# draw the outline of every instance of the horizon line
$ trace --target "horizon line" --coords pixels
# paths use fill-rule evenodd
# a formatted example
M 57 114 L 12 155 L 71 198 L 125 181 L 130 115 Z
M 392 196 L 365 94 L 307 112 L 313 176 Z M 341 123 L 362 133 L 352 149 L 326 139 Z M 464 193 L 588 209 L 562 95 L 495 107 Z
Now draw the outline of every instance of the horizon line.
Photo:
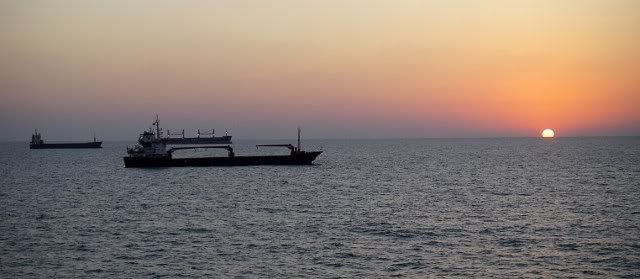
M 364 137 L 342 138 L 337 137 L 333 138 L 304 138 L 301 140 L 377 140 L 414 140 L 455 139 L 459 140 L 460 139 L 544 139 L 540 136 L 477 136 L 465 137 L 461 136 L 459 137 L 456 136 L 452 137 Z M 556 139 L 587 138 L 615 138 L 636 137 L 640 137 L 640 133 L 635 135 L 588 135 L 566 136 L 557 136 L 553 138 L 545 138 L 548 139 Z M 238 141 L 282 141 L 291 140 L 294 138 L 245 138 Z M 29 140 L 0 140 L 0 143 L 29 143 Z M 112 140 L 98 139 L 104 142 L 129 142 L 129 140 L 119 139 Z M 68 140 L 52 140 L 48 142 L 65 142 Z

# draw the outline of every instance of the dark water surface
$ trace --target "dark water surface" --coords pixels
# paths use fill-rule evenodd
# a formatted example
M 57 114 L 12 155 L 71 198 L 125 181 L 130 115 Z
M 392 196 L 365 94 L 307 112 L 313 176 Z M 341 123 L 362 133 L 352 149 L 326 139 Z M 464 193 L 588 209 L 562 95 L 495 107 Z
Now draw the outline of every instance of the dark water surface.
M 26 143 L 0 143 L 0 277 L 179 277 L 183 276 L 252 277 L 507 277 L 640 277 L 640 138 L 562 138 L 549 141 L 537 139 L 472 139 L 309 141 L 308 145 L 322 145 L 325 151 L 313 166 L 293 167 L 272 166 L 217 168 L 124 169 L 121 157 L 125 154 L 125 143 L 105 143 L 102 150 L 29 150 Z M 237 155 L 256 151 L 248 142 L 238 145 Z

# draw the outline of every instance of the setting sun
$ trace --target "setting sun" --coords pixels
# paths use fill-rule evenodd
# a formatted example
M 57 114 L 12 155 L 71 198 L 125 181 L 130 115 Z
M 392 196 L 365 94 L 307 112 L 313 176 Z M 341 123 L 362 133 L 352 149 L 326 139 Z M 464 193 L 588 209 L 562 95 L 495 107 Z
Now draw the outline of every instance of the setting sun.
M 542 131 L 542 137 L 545 138 L 553 138 L 555 136 L 555 132 L 551 129 L 546 129 Z

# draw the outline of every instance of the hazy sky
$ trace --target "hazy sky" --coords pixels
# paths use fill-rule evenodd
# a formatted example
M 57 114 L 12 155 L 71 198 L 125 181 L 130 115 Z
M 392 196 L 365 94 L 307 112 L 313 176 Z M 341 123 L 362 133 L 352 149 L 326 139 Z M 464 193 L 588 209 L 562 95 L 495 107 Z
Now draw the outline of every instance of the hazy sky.
M 640 1 L 630 0 L 543 0 L 351 1 L 341 0 L 239 1 L 84 1 L 12 1 L 0 0 L 0 140 L 29 140 L 32 129 L 39 128 L 47 140 L 88 139 L 93 128 L 102 139 L 135 139 L 139 131 L 148 127 L 157 111 L 165 128 L 229 130 L 237 138 L 294 138 L 296 125 L 303 126 L 305 136 L 315 138 L 537 136 L 543 128 L 554 128 L 559 136 L 640 134 Z

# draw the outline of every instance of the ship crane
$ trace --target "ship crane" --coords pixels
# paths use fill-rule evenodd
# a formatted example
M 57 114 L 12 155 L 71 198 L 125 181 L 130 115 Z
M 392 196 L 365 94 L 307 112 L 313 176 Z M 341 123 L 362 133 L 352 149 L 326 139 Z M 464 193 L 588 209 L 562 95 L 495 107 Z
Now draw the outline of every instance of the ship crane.
M 215 129 L 208 130 L 203 132 L 199 131 L 201 130 L 199 128 L 197 131 L 197 137 L 200 137 L 202 135 L 211 135 L 213 138 L 215 135 Z
M 168 137 L 173 136 L 182 136 L 180 137 L 185 138 L 185 131 L 183 128 L 181 133 L 172 133 L 171 130 L 167 129 L 167 135 Z
M 196 138 L 201 138 L 201 136 L 211 136 L 213 139 L 215 136 L 215 129 L 213 129 L 205 131 L 200 131 L 200 129 L 198 129 L 195 135 L 198 137 Z M 171 130 L 167 129 L 167 137 L 176 136 L 180 136 L 181 138 L 185 138 L 185 131 L 186 130 L 182 129 L 181 132 L 171 132 Z M 225 135 L 228 136 L 228 132 L 225 132 Z M 176 129 L 179 131 L 180 131 L 180 129 Z
M 215 129 L 211 129 L 203 132 L 199 128 L 196 133 L 194 137 L 185 129 L 173 129 L 164 131 L 158 128 L 159 124 L 159 121 L 156 114 L 156 120 L 153 124 L 153 126 L 149 128 L 149 133 L 154 133 L 159 136 L 156 138 L 164 140 L 166 144 L 172 145 L 193 144 L 231 144 L 231 136 L 226 133 L 225 132 L 225 136 L 217 137 L 215 133 Z
M 285 147 L 291 150 L 292 155 L 293 154 L 297 152 L 301 152 L 302 151 L 301 148 L 300 140 L 301 128 L 298 127 L 298 132 L 297 147 L 296 147 L 291 144 L 264 144 L 256 145 L 256 148 L 261 147 Z

